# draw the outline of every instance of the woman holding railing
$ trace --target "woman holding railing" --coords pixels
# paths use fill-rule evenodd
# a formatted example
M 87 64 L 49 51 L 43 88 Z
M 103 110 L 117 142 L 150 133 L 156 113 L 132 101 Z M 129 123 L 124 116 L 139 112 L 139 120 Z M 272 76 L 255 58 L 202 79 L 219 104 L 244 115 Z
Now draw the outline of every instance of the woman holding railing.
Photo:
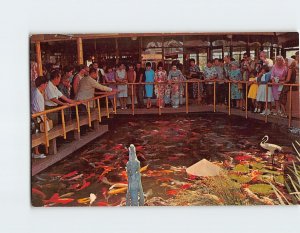
M 237 61 L 233 61 L 232 63 L 231 61 L 231 70 L 229 74 L 229 80 L 233 82 L 231 86 L 231 99 L 235 100 L 237 109 L 243 108 L 242 107 L 242 103 L 241 99 L 243 98 L 242 93 L 242 84 L 237 82 L 242 81 L 242 75 L 239 68 L 239 64 Z
M 155 73 L 155 82 L 159 84 L 156 84 L 155 87 L 155 94 L 157 97 L 157 105 L 159 108 L 163 108 L 164 106 L 164 98 L 165 88 L 165 84 L 161 84 L 161 83 L 165 83 L 167 80 L 167 72 L 163 69 L 163 65 L 162 62 L 159 62 L 157 68 L 157 69 Z
M 147 83 L 148 82 L 153 83 L 154 81 L 155 73 L 151 68 L 151 64 L 152 63 L 148 62 L 146 64 L 145 78 L 145 82 Z M 146 95 L 145 95 L 147 98 L 147 109 L 151 108 L 151 99 L 153 95 L 153 84 L 147 84 L 145 86 Z
M 169 71 L 168 80 L 171 85 L 171 99 L 172 107 L 175 108 L 179 108 L 180 98 L 183 94 L 183 84 L 181 83 L 177 83 L 184 80 L 184 76 L 183 75 L 179 69 L 177 69 L 177 67 L 175 64 L 171 67 L 173 68 Z
M 118 69 L 116 71 L 116 81 L 119 83 L 118 88 L 118 96 L 120 104 L 122 110 L 125 109 L 127 109 L 127 96 L 128 98 L 127 89 L 128 91 L 127 82 L 127 74 L 125 69 L 125 65 L 124 64 L 120 64 L 118 67 Z M 126 85 L 119 85 L 121 84 L 125 84 Z
M 112 67 L 110 66 L 109 66 L 106 73 L 104 77 L 105 83 L 107 83 L 109 87 L 113 89 L 114 90 L 116 90 L 117 89 L 115 76 L 116 76 L 115 72 L 114 72 Z M 108 97 L 110 100 L 113 107 L 113 109 L 115 109 L 114 102 L 114 95 L 113 97 L 112 95 Z
M 296 62 L 295 60 L 291 58 L 287 58 L 287 62 L 288 68 L 287 77 L 285 81 L 286 84 L 292 84 L 296 83 L 296 72 L 297 74 Z M 286 111 L 287 95 L 290 89 L 290 87 L 288 86 L 284 86 L 282 90 L 279 98 L 279 102 L 281 107 L 281 112 L 280 116 L 286 118 L 287 116 Z
M 282 91 L 283 85 L 280 85 L 278 84 L 284 82 L 287 74 L 287 67 L 285 66 L 285 62 L 283 57 L 282 56 L 278 56 L 277 55 L 275 64 L 273 67 L 271 71 L 271 80 L 273 84 L 272 87 L 272 93 L 274 98 L 276 110 L 271 114 L 276 115 L 281 115 L 281 113 L 279 103 L 279 99 L 281 91 Z

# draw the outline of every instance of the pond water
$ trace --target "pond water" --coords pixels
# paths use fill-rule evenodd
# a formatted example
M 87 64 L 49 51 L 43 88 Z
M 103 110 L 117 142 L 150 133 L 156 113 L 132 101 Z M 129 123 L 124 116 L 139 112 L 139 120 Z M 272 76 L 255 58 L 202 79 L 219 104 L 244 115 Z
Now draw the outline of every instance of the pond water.
M 91 193 L 96 194 L 96 200 L 92 202 L 91 206 L 124 206 L 126 191 L 119 189 L 120 193 L 110 195 L 109 188 L 116 183 L 123 184 L 127 181 L 125 166 L 128 160 L 128 148 L 130 144 L 135 144 L 137 151 L 137 155 L 141 163 L 141 167 L 148 165 L 147 169 L 142 173 L 142 181 L 144 192 L 146 196 L 146 205 L 173 205 L 178 193 L 201 188 L 201 180 L 186 174 L 185 169 L 204 158 L 223 167 L 225 160 L 230 162 L 227 169 L 232 170 L 236 164 L 246 161 L 234 160 L 238 156 L 248 156 L 255 162 L 260 162 L 267 152 L 258 145 L 264 135 L 268 135 L 270 142 L 283 147 L 285 157 L 293 157 L 294 153 L 291 144 L 291 140 L 274 125 L 234 116 L 229 117 L 223 114 L 201 113 L 203 114 L 152 116 L 148 115 L 138 116 L 118 116 L 108 121 L 109 127 L 109 132 L 90 143 L 80 150 L 42 172 L 32 177 L 32 206 L 89 206 L 91 201 L 89 198 Z M 193 205 L 193 203 L 186 203 L 186 205 Z M 278 163 L 277 170 L 281 169 Z

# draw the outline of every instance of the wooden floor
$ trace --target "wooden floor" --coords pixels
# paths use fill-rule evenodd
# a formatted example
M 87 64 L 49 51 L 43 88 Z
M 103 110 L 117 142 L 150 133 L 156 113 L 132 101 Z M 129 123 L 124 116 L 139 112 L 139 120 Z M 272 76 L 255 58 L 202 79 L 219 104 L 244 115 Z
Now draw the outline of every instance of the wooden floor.
M 159 110 L 156 106 L 149 109 L 145 108 L 140 109 L 135 107 L 134 111 L 134 114 L 133 113 L 131 108 L 129 108 L 125 110 L 117 109 L 117 114 L 129 114 L 135 115 L 146 114 L 159 114 Z M 208 106 L 208 105 L 191 104 L 188 108 L 188 113 L 207 112 L 213 112 L 214 110 L 213 105 Z M 268 115 L 267 122 L 276 123 L 276 124 L 288 126 L 288 118 L 283 118 L 279 116 Z M 184 105 L 176 109 L 172 108 L 173 107 L 168 107 L 161 109 L 161 115 L 165 114 L 176 113 L 186 113 L 186 106 Z M 253 113 L 249 111 L 248 110 L 248 114 L 247 118 L 260 120 L 261 121 L 265 121 L 265 116 L 260 114 Z M 241 116 L 246 118 L 246 112 L 241 110 L 231 108 L 231 115 Z M 228 106 L 222 105 L 224 106 L 216 105 L 216 112 L 221 112 L 227 114 L 228 114 Z M 293 117 L 291 122 L 291 126 L 294 127 L 300 128 L 300 116 L 297 118 Z

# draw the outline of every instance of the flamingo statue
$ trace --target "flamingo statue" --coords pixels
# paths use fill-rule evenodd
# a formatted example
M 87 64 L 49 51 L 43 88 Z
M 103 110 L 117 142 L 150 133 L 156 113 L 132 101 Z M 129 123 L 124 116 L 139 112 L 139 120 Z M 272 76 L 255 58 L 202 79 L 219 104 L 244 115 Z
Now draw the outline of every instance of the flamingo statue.
M 262 139 L 261 143 L 260 144 L 261 147 L 267 150 L 268 150 L 267 155 L 271 156 L 272 158 L 272 164 L 274 164 L 274 155 L 275 151 L 281 151 L 282 149 L 282 147 L 275 144 L 267 143 L 269 139 L 269 138 L 266 134 Z

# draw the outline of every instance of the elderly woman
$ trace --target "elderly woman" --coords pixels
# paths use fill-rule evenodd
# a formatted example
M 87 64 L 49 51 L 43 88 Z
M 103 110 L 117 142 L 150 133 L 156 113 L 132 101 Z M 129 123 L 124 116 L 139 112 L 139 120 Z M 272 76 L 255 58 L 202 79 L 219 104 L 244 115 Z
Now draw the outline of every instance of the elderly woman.
M 296 75 L 297 71 L 296 66 L 296 62 L 295 60 L 291 58 L 286 58 L 288 67 L 287 77 L 285 81 L 286 84 L 292 84 L 296 83 Z M 281 107 L 281 111 L 282 111 L 280 115 L 282 117 L 287 117 L 286 110 L 287 97 L 290 87 L 288 86 L 284 86 L 282 90 L 279 98 L 279 102 Z
M 241 99 L 243 98 L 242 93 L 242 85 L 240 85 L 236 82 L 241 81 L 242 81 L 242 75 L 239 68 L 239 64 L 237 61 L 233 61 L 232 63 L 231 61 L 231 70 L 229 73 L 229 80 L 233 82 L 231 86 L 231 99 L 235 100 L 236 102 L 236 107 L 239 108 L 237 109 L 242 108 L 242 103 Z
M 279 99 L 281 91 L 282 91 L 283 85 L 277 85 L 277 84 L 285 82 L 286 77 L 287 73 L 287 67 L 285 66 L 285 62 L 283 57 L 281 56 L 277 56 L 276 59 L 275 64 L 272 69 L 271 72 L 271 82 L 273 83 L 272 87 L 272 91 L 273 97 L 275 102 L 276 112 L 273 112 L 273 115 L 280 115 L 281 113 L 279 107 Z

